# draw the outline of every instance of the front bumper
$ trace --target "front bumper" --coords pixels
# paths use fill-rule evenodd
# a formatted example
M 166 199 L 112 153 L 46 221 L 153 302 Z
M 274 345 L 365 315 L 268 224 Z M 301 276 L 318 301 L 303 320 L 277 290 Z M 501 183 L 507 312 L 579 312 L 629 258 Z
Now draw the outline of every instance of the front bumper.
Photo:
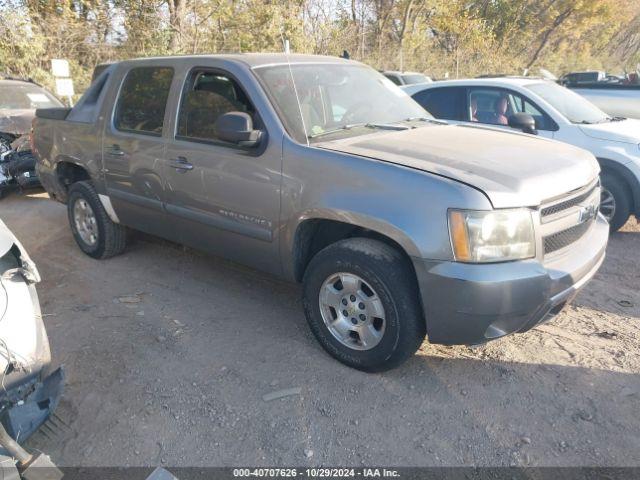
M 57 407 L 63 392 L 64 382 L 64 373 L 63 366 L 59 368 L 42 380 L 37 379 L 7 392 L 0 402 L 0 420 L 9 435 L 15 440 L 21 443 L 27 439 L 39 428 L 44 424 Z
M 588 233 L 563 253 L 547 261 L 531 260 L 490 264 L 468 264 L 449 261 L 437 262 L 413 258 L 421 294 L 426 320 L 428 338 L 431 343 L 446 344 L 479 344 L 516 332 L 524 332 L 559 312 L 594 275 L 604 260 L 609 231 L 608 223 L 599 215 Z

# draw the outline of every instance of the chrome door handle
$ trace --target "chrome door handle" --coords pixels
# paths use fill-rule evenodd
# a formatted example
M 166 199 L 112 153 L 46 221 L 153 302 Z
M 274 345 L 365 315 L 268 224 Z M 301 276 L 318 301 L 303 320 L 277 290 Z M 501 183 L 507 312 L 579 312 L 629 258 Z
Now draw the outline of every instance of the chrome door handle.
M 180 173 L 184 173 L 187 171 L 193 170 L 194 166 L 184 157 L 181 156 L 170 160 L 170 166 L 175 169 Z
M 107 152 L 108 155 L 115 156 L 124 156 L 125 154 L 120 148 L 120 146 L 116 144 L 113 144 L 109 149 Z

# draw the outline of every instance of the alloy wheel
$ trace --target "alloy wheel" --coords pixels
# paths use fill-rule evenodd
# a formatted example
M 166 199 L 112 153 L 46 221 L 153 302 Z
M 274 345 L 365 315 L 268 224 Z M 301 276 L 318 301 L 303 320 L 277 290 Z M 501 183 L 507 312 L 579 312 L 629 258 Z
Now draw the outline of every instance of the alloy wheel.
M 372 287 L 356 274 L 341 272 L 330 275 L 323 283 L 319 293 L 319 302 L 322 318 L 326 326 L 335 339 L 345 346 L 355 350 L 370 350 L 380 343 L 384 335 L 386 323 L 386 315 L 381 299 Z
M 73 214 L 75 226 L 78 233 L 84 243 L 90 246 L 94 246 L 98 240 L 98 228 L 95 213 L 87 201 L 83 197 L 76 200 L 73 209 Z
M 600 211 L 606 219 L 610 222 L 613 218 L 615 216 L 616 206 L 615 198 L 609 190 L 602 188 L 601 193 Z

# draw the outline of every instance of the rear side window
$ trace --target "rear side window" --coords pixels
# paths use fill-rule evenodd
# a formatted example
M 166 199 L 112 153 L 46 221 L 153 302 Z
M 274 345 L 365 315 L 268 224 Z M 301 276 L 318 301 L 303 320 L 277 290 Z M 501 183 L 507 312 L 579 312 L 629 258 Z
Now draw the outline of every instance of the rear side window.
M 173 74 L 173 69 L 168 67 L 140 67 L 131 69 L 126 76 L 120 91 L 116 106 L 114 122 L 116 129 L 123 131 L 138 133 L 149 135 L 160 136 L 162 132 L 165 111 Z
M 447 120 L 463 120 L 465 99 L 464 96 L 464 89 L 459 87 L 445 87 L 441 88 L 429 89 L 415 93 L 412 98 L 436 118 Z

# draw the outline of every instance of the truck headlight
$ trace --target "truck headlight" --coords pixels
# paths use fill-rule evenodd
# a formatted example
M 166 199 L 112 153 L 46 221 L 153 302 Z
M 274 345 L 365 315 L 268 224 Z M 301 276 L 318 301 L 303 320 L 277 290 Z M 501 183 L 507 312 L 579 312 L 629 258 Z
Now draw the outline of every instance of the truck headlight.
M 497 262 L 530 258 L 535 257 L 535 239 L 531 211 L 527 209 L 513 209 L 509 210 L 482 211 L 462 210 L 449 210 L 449 226 L 452 246 L 456 261 L 472 263 Z

